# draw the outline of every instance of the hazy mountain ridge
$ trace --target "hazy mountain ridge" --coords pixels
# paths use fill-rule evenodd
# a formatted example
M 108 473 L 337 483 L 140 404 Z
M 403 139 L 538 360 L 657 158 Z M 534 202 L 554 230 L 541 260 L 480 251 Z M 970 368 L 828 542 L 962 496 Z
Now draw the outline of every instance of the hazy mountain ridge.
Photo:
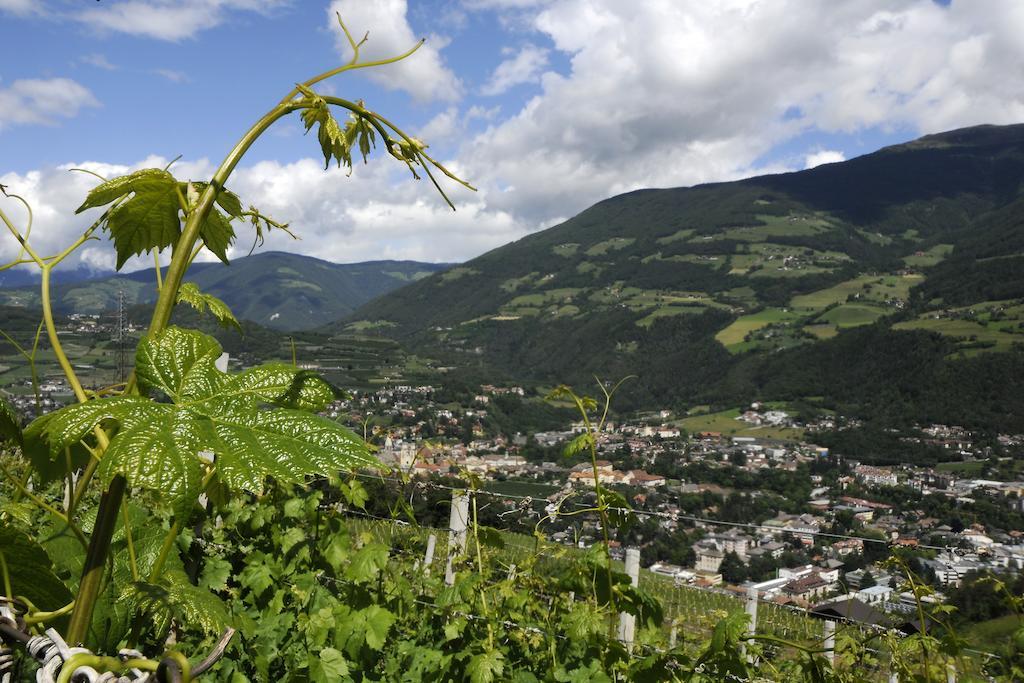
M 264 252 L 235 260 L 228 267 L 218 263 L 195 263 L 185 279 L 194 282 L 204 291 L 225 300 L 239 319 L 251 320 L 265 326 L 285 330 L 309 329 L 342 317 L 379 295 L 449 267 L 445 264 L 384 260 L 350 264 L 339 264 L 306 256 L 281 252 Z M 156 298 L 154 270 L 150 269 L 84 281 L 55 278 L 54 307 L 60 313 L 99 313 L 116 308 L 119 292 L 123 291 L 128 305 L 152 303 Z M 24 286 L 16 288 L 0 289 L 0 303 L 32 307 L 39 305 L 38 287 Z

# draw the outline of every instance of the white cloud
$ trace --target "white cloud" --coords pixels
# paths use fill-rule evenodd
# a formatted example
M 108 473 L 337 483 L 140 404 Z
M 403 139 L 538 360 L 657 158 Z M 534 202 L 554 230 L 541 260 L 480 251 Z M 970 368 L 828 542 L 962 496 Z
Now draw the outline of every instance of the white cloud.
M 231 10 L 239 10 L 266 13 L 287 4 L 287 0 L 127 0 L 116 3 L 90 3 L 92 6 L 73 15 L 75 19 L 101 31 L 123 33 L 168 41 L 178 41 L 195 36 L 200 31 L 210 29 L 224 22 Z
M 985 122 L 1008 123 L 1024 119 L 1024 3 L 1007 0 L 939 6 L 930 0 L 861 0 L 855 3 L 797 0 L 725 0 L 689 3 L 667 0 L 627 3 L 620 0 L 556 0 L 526 9 L 540 45 L 548 41 L 570 61 L 566 73 L 544 72 L 539 92 L 512 115 L 466 143 L 457 156 L 470 177 L 486 190 L 488 209 L 510 212 L 523 226 L 548 226 L 554 217 L 574 213 L 602 198 L 638 187 L 677 186 L 732 179 L 786 167 L 757 165 L 778 145 L 809 131 L 856 133 L 871 128 L 907 128 L 925 133 Z M 504 7 L 531 3 L 473 0 L 468 6 Z
M 327 12 L 328 28 L 337 35 L 336 42 L 343 61 L 351 59 L 352 49 L 338 26 L 336 13 L 340 15 L 357 42 L 369 31 L 369 39 L 360 49 L 360 59 L 369 61 L 392 57 L 404 53 L 422 38 L 414 33 L 408 22 L 406 0 L 333 0 Z M 440 52 L 447 44 L 447 38 L 432 36 L 411 57 L 382 69 L 367 69 L 361 73 L 383 87 L 406 91 L 419 101 L 455 101 L 460 98 L 463 88 L 462 83 L 445 64 Z
M 97 53 L 92 53 L 83 56 L 78 59 L 79 62 L 105 70 L 110 71 L 114 71 L 120 68 L 116 65 L 112 64 L 103 54 Z
M 10 13 L 16 16 L 28 16 L 34 14 L 42 14 L 44 11 L 41 0 L 0 0 L 0 12 L 5 12 Z
M 486 96 L 498 95 L 517 85 L 538 81 L 541 71 L 548 65 L 548 50 L 529 44 L 523 47 L 512 57 L 501 62 L 495 70 L 488 81 L 481 89 L 481 93 Z
M 158 75 L 174 83 L 185 83 L 190 81 L 188 75 L 183 72 L 177 70 L 161 68 L 153 69 L 153 73 Z
M 804 159 L 804 168 L 807 169 L 816 167 L 825 164 L 840 162 L 844 161 L 846 157 L 843 152 L 835 150 L 820 150 L 806 155 Z
M 57 118 L 73 118 L 83 107 L 97 107 L 99 103 L 88 89 L 73 80 L 65 78 L 53 78 L 49 79 L 22 79 L 16 80 L 6 87 L 0 86 L 0 131 L 7 127 L 18 124 L 34 124 L 55 125 Z
M 351 177 L 333 165 L 327 172 L 319 160 L 305 159 L 290 164 L 268 161 L 238 168 L 227 184 L 247 205 L 254 204 L 274 219 L 288 223 L 300 239 L 296 242 L 280 231 L 271 231 L 264 248 L 302 253 L 339 262 L 353 262 L 378 259 L 411 259 L 436 262 L 468 259 L 493 247 L 523 236 L 525 230 L 506 212 L 489 210 L 483 196 L 450 188 L 459 210 L 452 213 L 427 180 L 415 182 L 404 167 L 381 154 L 367 165 L 358 164 Z M 29 200 L 36 217 L 30 243 L 41 253 L 55 253 L 71 242 L 102 213 L 98 208 L 76 216 L 74 212 L 98 180 L 93 176 L 68 170 L 77 166 L 109 178 L 144 167 L 163 167 L 169 160 L 153 155 L 128 166 L 85 161 L 52 168 L 0 175 L 0 183 Z M 68 261 L 106 269 L 114 265 L 113 249 L 104 234 L 101 242 L 90 242 Z M 207 159 L 190 162 L 178 161 L 171 169 L 179 179 L 207 179 L 215 169 Z M 239 238 L 229 253 L 233 259 L 247 254 L 255 236 L 248 224 L 235 226 Z M 12 238 L 0 239 L 0 264 L 16 257 L 19 246 Z M 24 211 L 12 200 L 0 199 L 0 204 L 20 227 Z M 125 272 L 151 266 L 151 256 L 131 259 L 124 268 Z M 203 253 L 200 260 L 212 260 L 213 256 Z

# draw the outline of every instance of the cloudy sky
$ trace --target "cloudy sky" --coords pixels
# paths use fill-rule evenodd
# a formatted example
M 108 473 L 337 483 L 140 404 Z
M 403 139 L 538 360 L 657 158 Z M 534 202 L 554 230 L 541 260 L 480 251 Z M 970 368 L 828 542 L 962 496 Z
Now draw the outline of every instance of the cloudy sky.
M 563 220 L 602 198 L 636 188 L 681 186 L 803 168 L 853 157 L 922 134 L 975 124 L 1024 122 L 1024 2 L 1013 0 L 347 0 L 0 0 L 0 183 L 30 199 L 37 213 L 32 239 L 46 253 L 65 242 L 91 218 L 72 213 L 96 180 L 68 169 L 80 166 L 108 176 L 182 157 L 173 170 L 180 178 L 205 179 L 249 125 L 299 82 L 349 58 L 333 14 L 339 10 L 355 35 L 370 34 L 362 54 L 370 60 L 402 52 L 422 36 L 428 41 L 414 56 L 399 65 L 347 74 L 322 84 L 324 92 L 359 99 L 431 145 L 430 151 L 480 188 L 477 193 L 450 187 L 458 210 L 452 213 L 425 182 L 416 182 L 386 155 L 357 166 L 351 178 L 336 168 L 325 172 L 315 138 L 303 137 L 297 116 L 280 122 L 252 149 L 228 184 L 248 202 L 294 227 L 301 241 L 273 238 L 266 245 L 344 262 L 385 258 L 460 261 Z M 79 253 L 83 263 L 112 267 L 112 249 L 94 241 Z M 14 258 L 13 242 L 0 239 L 0 258 Z M 20 210 L 7 199 L 2 208 L 20 219 Z M 234 251 L 242 255 L 251 243 L 243 238 Z

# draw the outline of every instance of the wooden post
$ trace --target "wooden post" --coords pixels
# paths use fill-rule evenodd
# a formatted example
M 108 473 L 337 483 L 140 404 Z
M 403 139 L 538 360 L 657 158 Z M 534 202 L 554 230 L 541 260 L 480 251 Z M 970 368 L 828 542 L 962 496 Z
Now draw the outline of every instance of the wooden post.
M 215 362 L 215 367 L 216 369 L 226 373 L 228 368 L 228 364 L 230 356 L 227 352 L 221 354 Z
M 675 649 L 677 645 L 678 639 L 678 623 L 674 620 L 672 621 L 669 639 L 669 645 L 670 649 Z
M 899 683 L 899 673 L 894 670 L 890 672 L 888 679 L 888 683 Z
M 749 618 L 748 632 L 752 635 L 756 634 L 757 628 L 758 593 L 756 588 L 750 587 L 747 592 L 747 598 L 745 606 L 745 610 Z M 746 643 L 741 643 L 741 648 L 746 654 Z M 753 657 L 748 654 L 747 659 L 749 663 L 752 663 Z
M 437 539 L 435 534 L 430 534 L 428 537 L 426 551 L 424 561 L 424 574 L 429 575 L 434 556 L 435 548 Z
M 952 662 L 947 665 L 946 677 L 947 683 L 956 683 L 957 678 L 956 673 L 956 667 Z
M 632 646 L 634 640 L 635 622 L 635 616 L 627 613 L 621 613 L 618 630 L 618 639 L 628 647 Z M 631 548 L 626 550 L 625 564 L 626 572 L 629 576 L 631 580 L 631 585 L 635 587 L 638 586 L 640 554 L 639 549 Z
M 445 585 L 453 585 L 454 581 L 453 563 L 455 558 L 465 552 L 466 547 L 469 512 L 469 495 L 465 492 L 455 492 L 452 497 L 450 513 L 448 551 L 445 575 Z
M 834 621 L 830 620 L 825 620 L 824 625 L 824 635 L 825 633 L 824 645 L 825 655 L 831 665 L 835 665 L 835 631 L 836 625 Z

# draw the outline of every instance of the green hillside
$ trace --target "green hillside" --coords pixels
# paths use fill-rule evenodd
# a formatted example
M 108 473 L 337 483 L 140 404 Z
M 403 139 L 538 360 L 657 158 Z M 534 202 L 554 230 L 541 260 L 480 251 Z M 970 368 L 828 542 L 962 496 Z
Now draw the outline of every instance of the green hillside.
M 338 264 L 306 256 L 279 252 L 266 252 L 234 260 L 228 268 L 218 264 L 195 264 L 189 272 L 189 278 L 203 290 L 224 300 L 239 318 L 282 330 L 309 329 L 350 314 L 355 309 L 375 297 L 444 269 L 448 265 L 401 261 L 378 261 L 350 264 Z M 153 303 L 156 295 L 154 271 L 146 270 L 84 282 L 59 283 L 55 288 L 55 306 L 61 313 L 102 313 L 116 308 L 119 292 L 123 292 L 128 305 Z M 0 304 L 37 307 L 39 294 L 37 286 L 0 290 Z
M 858 158 L 805 171 L 688 188 L 637 191 L 602 201 L 562 224 L 501 247 L 456 268 L 379 297 L 332 328 L 370 330 L 454 366 L 540 382 L 590 382 L 594 373 L 606 378 L 637 374 L 622 399 L 631 406 L 718 404 L 726 407 L 753 398 L 821 396 L 826 404 L 869 417 L 902 416 L 958 423 L 974 420 L 987 426 L 1024 431 L 1024 411 L 1018 379 L 1024 366 L 1024 228 L 1024 125 L 978 127 L 934 135 Z

